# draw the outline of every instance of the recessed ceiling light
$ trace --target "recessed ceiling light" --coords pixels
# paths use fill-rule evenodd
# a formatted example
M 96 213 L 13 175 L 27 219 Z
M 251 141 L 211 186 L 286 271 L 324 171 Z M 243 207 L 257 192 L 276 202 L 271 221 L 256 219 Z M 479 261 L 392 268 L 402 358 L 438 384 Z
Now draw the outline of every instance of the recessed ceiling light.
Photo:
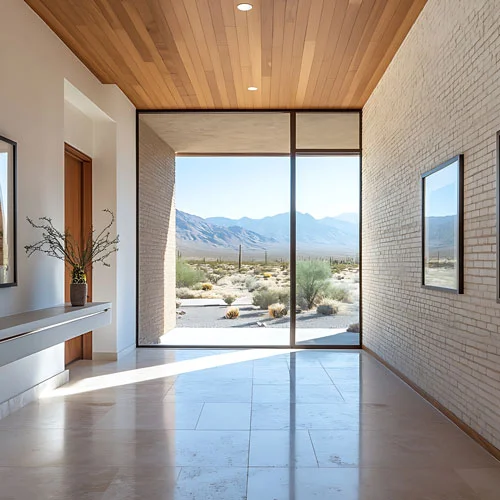
M 248 87 L 248 90 L 251 91 L 257 91 L 258 89 L 258 87 L 252 86 Z
M 237 5 L 237 9 L 244 12 L 249 11 L 253 8 L 253 5 L 248 3 L 241 3 Z

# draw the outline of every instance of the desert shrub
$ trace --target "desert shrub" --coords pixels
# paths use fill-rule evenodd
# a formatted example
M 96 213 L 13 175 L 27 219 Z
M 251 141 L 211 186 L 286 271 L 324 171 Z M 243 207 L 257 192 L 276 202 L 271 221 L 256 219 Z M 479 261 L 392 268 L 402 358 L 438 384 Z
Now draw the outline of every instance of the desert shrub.
M 329 264 L 323 261 L 299 261 L 296 268 L 297 290 L 297 295 L 306 305 L 306 309 L 311 309 L 322 296 L 329 286 L 329 280 L 331 276 L 331 272 Z
M 332 300 L 328 299 L 323 299 L 317 307 L 316 311 L 318 314 L 325 315 L 332 315 L 337 314 L 339 309 L 337 304 Z
M 234 319 L 238 318 L 240 313 L 238 307 L 228 307 L 225 313 L 225 318 L 228 319 Z
M 201 285 L 201 289 L 204 291 L 208 291 L 213 289 L 213 285 L 210 283 L 204 283 Z
M 228 295 L 224 295 L 223 298 L 224 302 L 229 306 L 233 304 L 233 303 L 236 299 L 236 297 L 232 295 L 226 294 Z
M 208 273 L 207 278 L 211 284 L 217 284 L 220 280 L 226 276 L 226 274 L 222 272 L 213 272 L 209 274 Z
M 184 287 L 176 289 L 176 297 L 180 299 L 189 299 L 198 298 L 199 294 L 192 290 L 186 287 Z
M 272 273 L 268 272 L 264 272 L 263 275 L 264 279 L 268 279 L 272 277 L 273 276 Z
M 308 304 L 304 297 L 300 295 L 297 295 L 296 300 L 296 304 L 298 309 L 303 310 L 307 310 L 308 308 Z
M 201 281 L 205 280 L 205 273 L 199 269 L 194 267 L 182 259 L 178 259 L 176 263 L 176 287 L 180 288 L 184 287 L 191 288 Z
M 280 303 L 274 303 L 276 304 L 272 304 L 268 307 L 269 315 L 273 318 L 280 318 L 285 316 L 289 313 L 287 308 L 284 304 Z
M 245 282 L 245 276 L 239 275 L 235 275 L 231 277 L 231 283 L 234 284 L 241 284 Z
M 338 274 L 342 272 L 347 270 L 348 264 L 335 262 L 337 263 L 335 263 L 332 264 L 331 269 L 333 274 Z
M 339 302 L 348 303 L 352 302 L 352 298 L 349 292 L 345 288 L 337 286 L 329 286 L 324 292 L 324 297 L 334 300 Z
M 270 305 L 278 303 L 285 304 L 289 304 L 289 290 L 286 288 L 274 288 L 269 290 L 265 289 L 260 289 L 254 293 L 252 301 L 253 305 L 258 307 L 263 310 L 268 309 Z
M 349 332 L 355 333 L 359 333 L 360 332 L 359 323 L 354 323 L 349 325 L 346 331 Z
M 245 281 L 245 285 L 247 289 L 249 292 L 253 292 L 258 289 L 260 288 L 259 282 L 256 278 L 252 276 L 248 276 Z

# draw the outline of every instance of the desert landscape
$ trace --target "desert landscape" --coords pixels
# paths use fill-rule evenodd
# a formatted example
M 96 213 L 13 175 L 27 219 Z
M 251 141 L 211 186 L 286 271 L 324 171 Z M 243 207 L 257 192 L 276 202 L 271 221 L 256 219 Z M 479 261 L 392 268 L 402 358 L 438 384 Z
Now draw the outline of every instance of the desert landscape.
M 212 328 L 289 328 L 290 321 L 289 212 L 258 219 L 247 218 L 231 219 L 220 217 L 203 218 L 177 209 L 176 223 L 177 257 L 176 268 L 177 328 L 195 329 Z M 297 213 L 297 283 L 296 328 L 327 329 L 332 332 L 359 333 L 359 267 L 358 263 L 359 225 L 357 214 L 343 214 L 339 216 L 317 219 L 308 214 Z
M 240 267 L 237 262 L 224 261 L 192 260 L 177 259 L 177 326 L 193 328 L 236 327 L 289 327 L 290 289 L 289 262 L 243 262 Z M 344 328 L 354 332 L 358 331 L 359 303 L 359 267 L 354 261 L 347 262 L 312 259 L 299 261 L 297 265 L 297 326 L 303 328 Z

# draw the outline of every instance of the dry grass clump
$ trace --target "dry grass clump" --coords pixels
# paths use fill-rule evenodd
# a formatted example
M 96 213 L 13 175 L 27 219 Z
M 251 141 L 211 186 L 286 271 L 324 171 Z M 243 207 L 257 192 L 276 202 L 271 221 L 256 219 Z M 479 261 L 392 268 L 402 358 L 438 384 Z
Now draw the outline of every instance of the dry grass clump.
M 268 308 L 269 315 L 273 318 L 281 318 L 287 315 L 288 314 L 288 310 L 286 306 L 284 304 L 280 303 L 274 303 L 276 304 L 271 304 Z
M 240 313 L 239 308 L 237 307 L 230 307 L 226 310 L 225 314 L 225 318 L 228 319 L 235 319 L 239 317 Z

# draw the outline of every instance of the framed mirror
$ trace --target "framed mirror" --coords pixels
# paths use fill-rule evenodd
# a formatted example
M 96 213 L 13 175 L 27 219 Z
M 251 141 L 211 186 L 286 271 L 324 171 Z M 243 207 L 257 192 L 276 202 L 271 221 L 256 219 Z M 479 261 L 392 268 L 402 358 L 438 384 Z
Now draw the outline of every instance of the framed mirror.
M 422 285 L 427 288 L 442 290 L 459 294 L 463 292 L 463 155 L 458 155 L 422 175 Z
M 0 136 L 0 287 L 17 286 L 16 249 L 16 174 L 17 146 L 16 142 Z

